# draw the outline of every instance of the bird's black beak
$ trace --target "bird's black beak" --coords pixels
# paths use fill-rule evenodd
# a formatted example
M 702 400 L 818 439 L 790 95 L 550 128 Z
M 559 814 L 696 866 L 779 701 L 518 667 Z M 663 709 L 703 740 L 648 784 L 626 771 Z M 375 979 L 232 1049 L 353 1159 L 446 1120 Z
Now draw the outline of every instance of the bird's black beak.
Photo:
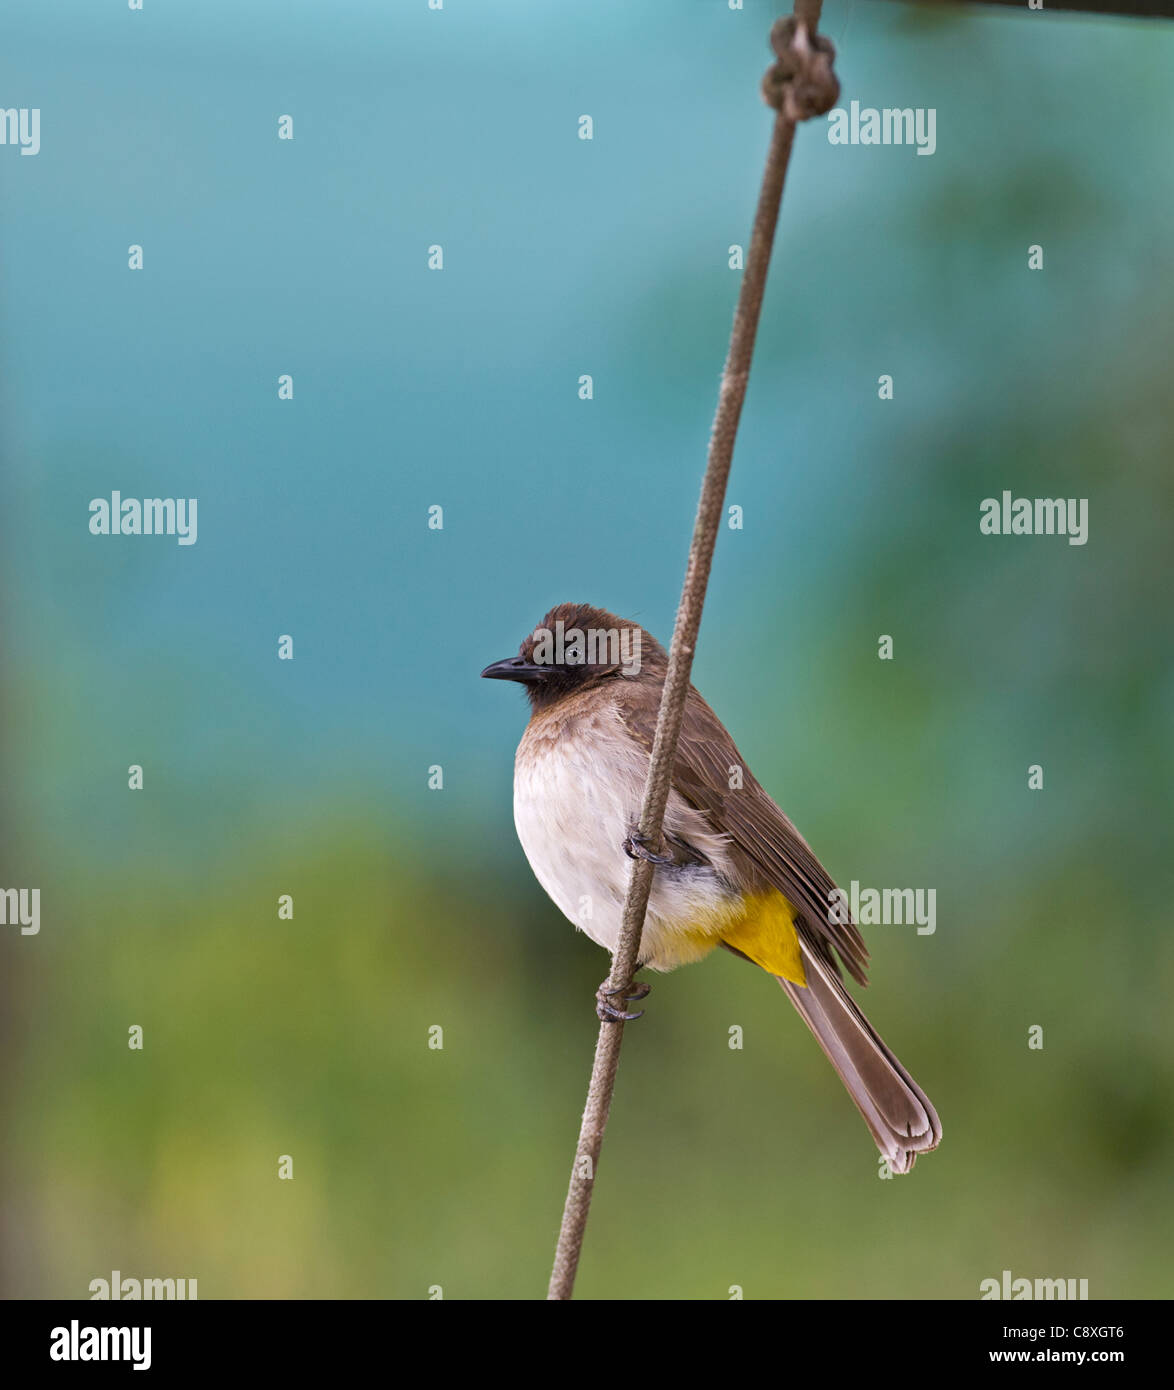
M 484 678 L 510 680 L 529 684 L 542 679 L 549 671 L 550 667 L 532 663 L 519 656 L 498 661 L 486 667 L 480 674 Z

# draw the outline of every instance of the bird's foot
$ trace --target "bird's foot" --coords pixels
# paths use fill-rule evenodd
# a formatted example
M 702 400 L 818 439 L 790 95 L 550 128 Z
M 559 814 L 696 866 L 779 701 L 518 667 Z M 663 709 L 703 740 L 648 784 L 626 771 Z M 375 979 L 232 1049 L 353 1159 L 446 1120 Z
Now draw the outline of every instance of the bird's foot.
M 610 979 L 603 982 L 596 993 L 596 1013 L 601 1022 L 632 1021 L 642 1016 L 645 1011 L 627 1012 L 613 1004 L 609 1001 L 618 998 L 624 1003 L 645 998 L 652 988 L 649 983 L 633 981 L 626 990 L 608 989 Z
M 628 857 L 635 859 L 642 859 L 658 867 L 669 867 L 674 865 L 675 861 L 671 856 L 656 854 L 649 847 L 649 841 L 636 827 L 632 827 L 623 842 L 623 848 Z

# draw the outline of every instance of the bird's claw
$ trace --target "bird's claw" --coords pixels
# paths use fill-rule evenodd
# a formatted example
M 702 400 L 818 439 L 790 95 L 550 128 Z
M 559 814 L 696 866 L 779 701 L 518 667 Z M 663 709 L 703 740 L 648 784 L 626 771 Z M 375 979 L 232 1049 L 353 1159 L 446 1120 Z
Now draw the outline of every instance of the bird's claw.
M 596 1013 L 601 1022 L 633 1021 L 643 1016 L 644 1011 L 628 1012 L 611 1003 L 612 999 L 619 998 L 624 1002 L 643 999 L 650 993 L 651 986 L 645 982 L 632 982 L 626 990 L 608 989 L 610 979 L 604 981 L 596 993 Z
M 624 840 L 622 846 L 626 854 L 633 859 L 642 859 L 658 867 L 671 867 L 675 862 L 671 856 L 653 853 L 649 846 L 649 840 L 636 828 L 632 828 Z

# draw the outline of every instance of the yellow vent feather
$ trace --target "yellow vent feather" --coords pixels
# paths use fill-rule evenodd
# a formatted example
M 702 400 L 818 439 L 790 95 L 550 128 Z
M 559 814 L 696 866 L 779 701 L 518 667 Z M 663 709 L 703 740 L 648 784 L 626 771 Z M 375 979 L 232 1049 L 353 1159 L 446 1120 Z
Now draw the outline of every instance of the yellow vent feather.
M 721 940 L 741 953 L 769 973 L 801 986 L 807 986 L 797 930 L 794 923 L 795 909 L 781 893 L 771 890 L 764 894 L 748 895 L 744 900 L 741 914 L 721 930 Z

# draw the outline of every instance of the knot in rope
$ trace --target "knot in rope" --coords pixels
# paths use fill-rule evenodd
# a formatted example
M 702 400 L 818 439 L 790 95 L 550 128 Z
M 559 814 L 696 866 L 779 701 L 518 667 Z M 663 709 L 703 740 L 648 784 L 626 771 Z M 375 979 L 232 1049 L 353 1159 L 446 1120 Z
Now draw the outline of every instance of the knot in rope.
M 792 15 L 776 21 L 771 30 L 770 41 L 778 60 L 765 74 L 762 86 L 763 100 L 794 122 L 825 114 L 835 105 L 840 93 L 840 86 L 833 69 L 835 50 L 831 41 L 821 35 L 810 33 L 807 26 Z

